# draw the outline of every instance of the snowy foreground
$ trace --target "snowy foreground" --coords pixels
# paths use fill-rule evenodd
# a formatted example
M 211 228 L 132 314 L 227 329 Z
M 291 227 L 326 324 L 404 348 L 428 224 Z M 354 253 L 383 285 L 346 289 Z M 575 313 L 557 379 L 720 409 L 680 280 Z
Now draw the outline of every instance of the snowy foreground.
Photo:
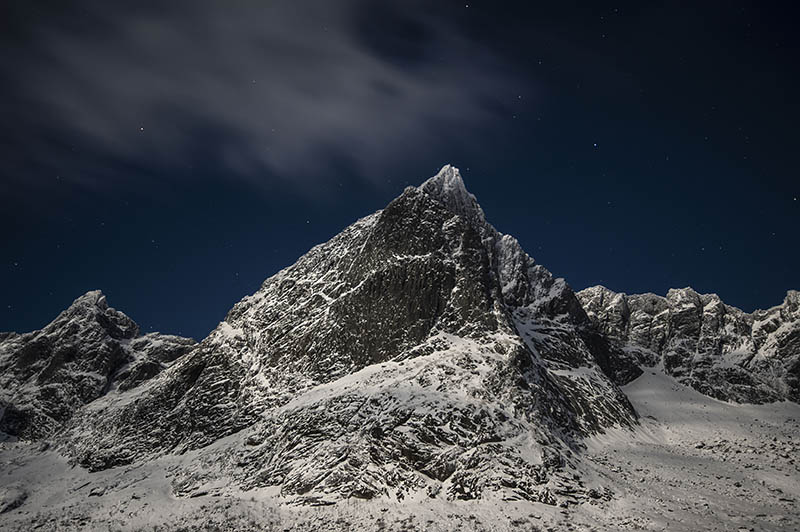
M 399 502 L 382 498 L 369 501 L 354 499 L 323 507 L 287 506 L 272 489 L 237 490 L 217 481 L 184 496 L 175 497 L 176 472 L 198 466 L 197 451 L 94 473 L 68 465 L 62 456 L 38 443 L 0 443 L 0 530 L 205 530 L 519 530 L 800 530 L 800 467 L 797 438 L 800 433 L 800 405 L 788 402 L 763 405 L 734 405 L 706 397 L 655 370 L 649 370 L 623 389 L 643 419 L 637 429 L 613 429 L 589 440 L 581 475 L 587 483 L 604 485 L 613 495 L 566 508 L 539 503 L 493 500 L 453 502 L 425 497 Z

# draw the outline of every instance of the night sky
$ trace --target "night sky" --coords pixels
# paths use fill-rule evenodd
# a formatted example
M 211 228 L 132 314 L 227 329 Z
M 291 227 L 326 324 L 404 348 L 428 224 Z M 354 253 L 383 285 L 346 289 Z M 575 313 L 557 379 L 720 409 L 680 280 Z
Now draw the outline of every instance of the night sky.
M 595 284 L 630 293 L 691 286 L 748 311 L 780 304 L 787 289 L 800 289 L 800 194 L 797 12 L 787 3 L 735 2 L 571 4 L 567 2 L 278 1 L 228 2 L 206 0 L 145 2 L 7 0 L 0 5 L 0 330 L 27 331 L 42 327 L 85 290 L 103 289 L 111 305 L 127 313 L 145 329 L 203 338 L 240 298 L 255 291 L 262 281 L 359 218 L 383 207 L 407 186 L 419 184 L 447 162 L 456 165 L 496 229 L 516 236 L 528 253 L 578 290 Z

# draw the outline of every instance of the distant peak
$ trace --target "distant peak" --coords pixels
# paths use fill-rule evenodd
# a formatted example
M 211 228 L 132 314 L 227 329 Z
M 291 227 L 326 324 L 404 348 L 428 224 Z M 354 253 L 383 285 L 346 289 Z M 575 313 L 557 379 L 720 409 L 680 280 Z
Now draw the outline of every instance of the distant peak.
M 679 288 L 669 289 L 666 296 L 668 300 L 680 301 L 685 300 L 695 301 L 700 299 L 701 295 L 691 287 L 688 286 L 683 288 Z
M 603 293 L 618 294 L 604 285 L 597 284 L 599 285 L 595 285 L 585 288 L 579 292 L 594 293 Z
M 467 219 L 481 224 L 485 223 L 484 213 L 478 204 L 475 196 L 467 191 L 459 169 L 449 164 L 445 164 L 437 174 L 424 182 L 419 188 L 424 193 L 440 201 L 454 213 Z
M 122 312 L 109 306 L 106 297 L 101 290 L 91 290 L 74 300 L 72 304 L 47 326 L 44 330 L 56 331 L 72 327 L 71 323 L 82 323 L 95 331 L 98 327 L 103 330 L 113 339 L 131 339 L 139 336 L 139 327 L 134 321 Z
M 103 310 L 108 308 L 106 297 L 101 290 L 92 290 L 74 300 L 71 306 L 95 306 Z

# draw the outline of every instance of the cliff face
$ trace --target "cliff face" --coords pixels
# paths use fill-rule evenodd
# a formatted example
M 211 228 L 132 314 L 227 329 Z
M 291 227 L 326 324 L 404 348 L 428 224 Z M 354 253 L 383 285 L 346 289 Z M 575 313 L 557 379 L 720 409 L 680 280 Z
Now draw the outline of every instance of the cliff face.
M 599 286 L 580 291 L 578 296 L 592 321 L 613 343 L 632 353 L 645 365 L 663 365 L 666 372 L 703 393 L 719 399 L 740 402 L 760 403 L 787 399 L 797 402 L 800 396 L 800 293 L 790 290 L 781 305 L 749 314 L 725 304 L 714 294 L 699 294 L 690 288 L 669 291 L 666 298 L 652 294 L 632 295 L 618 294 Z
M 637 417 L 627 399 L 597 363 L 592 325 L 571 289 L 524 253 L 515 239 L 500 234 L 488 224 L 474 197 L 466 191 L 457 169 L 448 166 L 418 188 L 410 187 L 383 210 L 358 221 L 328 242 L 312 249 L 293 265 L 265 281 L 260 290 L 234 306 L 224 321 L 194 350 L 157 377 L 131 401 L 98 405 L 72 426 L 65 449 L 87 468 L 102 469 L 162 452 L 195 449 L 237 432 L 219 462 L 245 486 L 279 486 L 284 494 L 306 498 L 393 495 L 400 497 L 421 491 L 457 498 L 475 498 L 486 492 L 503 492 L 512 497 L 555 501 L 559 483 L 583 436 L 613 425 L 632 425 Z
M 124 391 L 133 388 L 161 371 L 177 358 L 190 350 L 196 343 L 190 339 L 154 333 L 142 336 L 136 323 L 124 314 L 109 307 L 101 291 L 92 291 L 77 299 L 51 323 L 41 330 L 25 334 L 9 333 L 0 338 L 0 430 L 8 434 L 29 439 L 49 436 L 59 429 L 79 408 L 114 390 Z

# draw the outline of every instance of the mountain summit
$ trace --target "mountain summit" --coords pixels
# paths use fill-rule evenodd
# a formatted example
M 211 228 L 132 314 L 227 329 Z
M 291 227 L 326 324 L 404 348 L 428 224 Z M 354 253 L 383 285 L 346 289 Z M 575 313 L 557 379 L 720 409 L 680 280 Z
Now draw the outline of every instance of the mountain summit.
M 8 333 L 0 336 L 0 429 L 10 435 L 28 438 L 40 438 L 52 435 L 80 408 L 114 390 L 129 390 L 160 372 L 177 358 L 195 347 L 194 340 L 155 333 L 141 336 L 139 326 L 125 314 L 110 307 L 101 291 L 95 289 L 78 298 L 52 322 L 41 330 L 25 334 Z
M 208 492 L 210 484 L 275 490 L 284 501 L 301 504 L 333 504 L 344 499 L 525 501 L 565 506 L 612 497 L 601 475 L 587 475 L 585 440 L 612 430 L 637 428 L 640 418 L 620 386 L 658 368 L 706 394 L 727 400 L 762 402 L 797 398 L 800 325 L 796 292 L 782 306 L 748 315 L 692 290 L 671 291 L 666 298 L 652 295 L 628 296 L 597 287 L 577 293 L 524 252 L 517 240 L 493 229 L 456 168 L 448 165 L 418 187 L 410 187 L 383 209 L 361 219 L 265 281 L 258 291 L 237 303 L 213 332 L 201 342 L 159 335 L 141 336 L 133 320 L 109 307 L 100 292 L 88 292 L 42 331 L 0 336 L 0 373 L 5 390 L 1 430 L 25 439 L 52 437 L 58 451 L 86 470 L 100 472 L 192 452 L 192 466 L 172 470 L 172 492 L 176 497 Z
M 400 499 L 421 491 L 448 498 L 477 498 L 490 493 L 516 498 L 555 501 L 562 477 L 567 478 L 582 437 L 610 426 L 635 424 L 636 413 L 598 361 L 610 368 L 608 347 L 598 340 L 573 291 L 522 251 L 517 242 L 488 225 L 475 198 L 467 191 L 457 168 L 448 165 L 418 188 L 410 187 L 384 209 L 356 222 L 328 242 L 315 247 L 293 265 L 266 280 L 257 292 L 235 305 L 223 322 L 197 348 L 158 376 L 131 401 L 98 406 L 68 428 L 65 449 L 82 466 L 96 470 L 140 460 L 157 453 L 198 449 L 236 432 L 227 451 L 229 472 L 246 486 L 279 486 L 282 494 L 303 499 L 392 496 Z
M 430 178 L 421 185 L 419 189 L 442 203 L 452 212 L 475 224 L 485 224 L 484 214 L 474 195 L 468 192 L 458 168 L 447 164 L 434 176 Z

